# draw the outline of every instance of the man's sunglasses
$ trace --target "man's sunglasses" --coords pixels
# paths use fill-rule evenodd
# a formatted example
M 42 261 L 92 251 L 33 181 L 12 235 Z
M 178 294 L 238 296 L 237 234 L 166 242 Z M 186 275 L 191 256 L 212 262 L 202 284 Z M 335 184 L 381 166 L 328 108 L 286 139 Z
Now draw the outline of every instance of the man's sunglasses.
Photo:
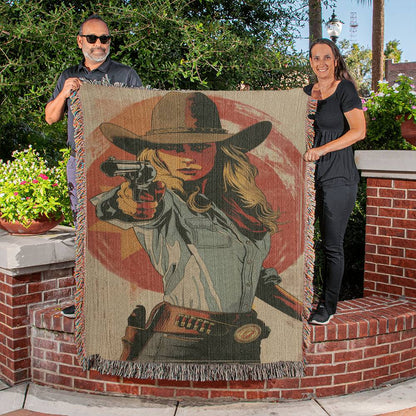
M 100 40 L 101 44 L 106 44 L 110 41 L 111 37 L 110 35 L 103 35 L 99 36 L 93 35 L 80 35 L 81 37 L 85 37 L 88 43 L 93 44 L 95 44 L 98 38 Z

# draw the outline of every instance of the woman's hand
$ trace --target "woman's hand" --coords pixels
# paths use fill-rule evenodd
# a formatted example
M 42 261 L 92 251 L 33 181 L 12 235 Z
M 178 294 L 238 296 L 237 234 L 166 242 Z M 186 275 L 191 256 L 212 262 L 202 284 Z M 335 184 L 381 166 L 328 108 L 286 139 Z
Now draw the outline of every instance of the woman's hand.
M 133 198 L 133 192 L 128 182 L 123 182 L 118 193 L 117 203 L 122 212 L 136 219 L 143 220 L 149 220 L 154 218 L 159 203 L 165 192 L 165 187 L 164 183 L 160 181 L 152 182 L 149 188 L 141 193 L 140 197 L 140 201 L 135 201 Z
M 306 162 L 313 162 L 317 161 L 320 157 L 324 155 L 324 154 L 323 150 L 319 147 L 317 148 L 312 148 L 307 150 L 304 155 L 303 158 Z

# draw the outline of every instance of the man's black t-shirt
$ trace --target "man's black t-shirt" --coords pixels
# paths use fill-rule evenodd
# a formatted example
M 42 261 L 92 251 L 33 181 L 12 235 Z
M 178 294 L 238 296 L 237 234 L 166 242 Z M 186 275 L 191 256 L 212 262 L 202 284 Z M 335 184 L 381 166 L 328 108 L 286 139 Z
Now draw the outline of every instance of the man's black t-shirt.
M 115 86 L 138 87 L 142 87 L 142 82 L 135 70 L 130 67 L 114 61 L 108 58 L 105 62 L 93 71 L 89 71 L 83 64 L 83 62 L 67 69 L 60 75 L 55 89 L 49 101 L 54 100 L 62 90 L 65 82 L 69 78 L 78 78 L 82 80 L 95 81 L 113 85 Z M 68 97 L 65 111 L 68 112 L 68 135 L 67 144 L 75 151 L 74 133 L 74 129 L 73 125 L 74 117 L 71 111 L 68 111 L 70 104 L 70 100 Z

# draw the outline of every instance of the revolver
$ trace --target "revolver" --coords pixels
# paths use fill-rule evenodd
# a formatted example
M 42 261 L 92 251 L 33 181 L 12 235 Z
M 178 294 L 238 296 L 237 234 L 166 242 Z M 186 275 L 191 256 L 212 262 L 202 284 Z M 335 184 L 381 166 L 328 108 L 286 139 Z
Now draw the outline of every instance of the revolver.
M 142 192 L 148 189 L 150 185 L 154 180 L 156 176 L 156 171 L 149 161 L 144 161 L 116 160 L 114 157 L 111 157 L 101 164 L 100 168 L 106 175 L 111 177 L 118 176 L 124 176 L 129 182 L 133 192 L 133 199 L 137 202 L 141 201 L 140 197 Z

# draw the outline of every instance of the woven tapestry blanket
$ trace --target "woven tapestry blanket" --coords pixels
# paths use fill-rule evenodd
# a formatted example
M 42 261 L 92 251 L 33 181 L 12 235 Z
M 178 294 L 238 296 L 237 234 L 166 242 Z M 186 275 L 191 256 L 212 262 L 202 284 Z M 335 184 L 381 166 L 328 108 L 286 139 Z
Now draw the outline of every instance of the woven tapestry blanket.
M 103 373 L 138 378 L 159 378 L 183 380 L 239 380 L 291 377 L 302 375 L 306 317 L 310 306 L 312 264 L 311 177 L 302 159 L 308 141 L 307 126 L 308 99 L 301 89 L 281 91 L 167 91 L 84 84 L 71 103 L 75 118 L 79 211 L 77 219 L 76 282 L 76 333 L 79 352 L 84 368 L 94 368 Z

